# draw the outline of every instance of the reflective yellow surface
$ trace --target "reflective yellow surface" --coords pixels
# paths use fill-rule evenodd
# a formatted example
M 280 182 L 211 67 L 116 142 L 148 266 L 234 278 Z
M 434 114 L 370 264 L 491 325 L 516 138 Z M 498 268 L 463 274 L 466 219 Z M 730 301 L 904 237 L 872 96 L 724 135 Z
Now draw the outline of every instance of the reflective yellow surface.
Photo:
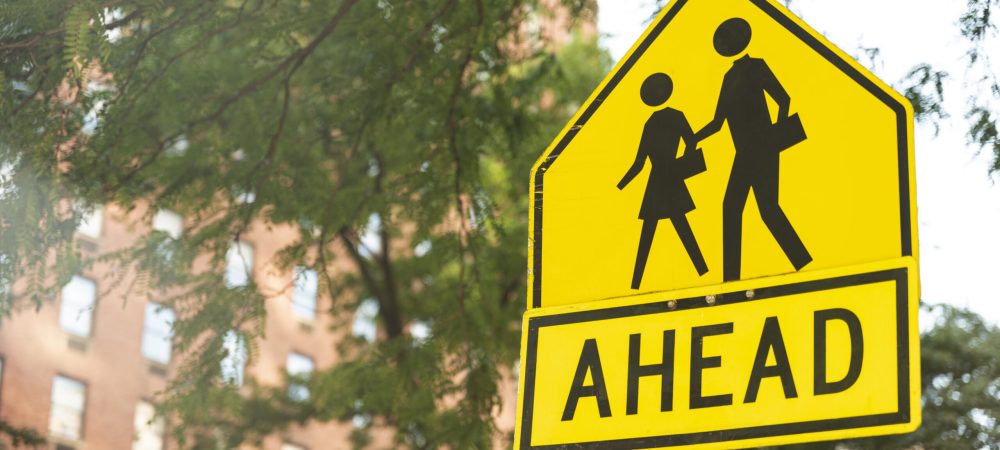
M 695 132 L 712 119 L 723 78 L 735 59 L 721 56 L 713 49 L 713 34 L 720 23 L 735 16 L 750 22 L 753 34 L 746 54 L 765 61 L 791 98 L 790 113 L 800 115 L 808 140 L 781 152 L 779 203 L 814 260 L 801 271 L 806 272 L 916 255 L 916 238 L 911 108 L 906 100 L 773 1 L 729 0 L 688 0 L 646 49 L 639 46 L 650 34 L 649 30 L 579 112 L 599 104 L 568 144 L 564 139 L 581 116 L 572 121 L 539 161 L 534 170 L 545 169 L 541 186 L 533 174 L 532 187 L 542 195 L 532 201 L 542 214 L 533 216 L 532 255 L 541 247 L 540 265 L 529 258 L 531 285 L 540 280 L 540 292 L 530 288 L 529 307 L 547 307 L 722 283 L 722 206 L 735 148 L 727 126 L 701 143 L 708 171 L 689 178 L 686 183 L 697 208 L 686 215 L 710 271 L 699 277 L 669 220 L 659 221 L 640 290 L 630 288 L 642 222 L 638 217 L 649 172 L 649 165 L 622 191 L 615 186 L 634 160 L 645 122 L 658 107 L 649 107 L 640 100 L 640 86 L 649 74 L 664 72 L 674 80 L 673 96 L 663 105 L 683 112 Z M 795 272 L 793 267 L 764 225 L 752 194 L 744 210 L 742 280 Z M 790 22 L 784 26 L 758 4 L 767 4 Z M 827 53 L 823 54 L 788 27 L 799 28 Z M 608 83 L 616 85 L 607 97 L 597 97 Z M 675 0 L 651 26 L 651 31 L 676 4 Z M 623 63 L 637 53 L 638 60 L 625 71 Z M 865 88 L 865 84 L 883 95 L 882 100 Z M 912 242 L 912 251 L 905 250 L 904 237 Z M 848 71 L 833 64 L 831 59 L 841 61 Z M 778 112 L 770 99 L 772 117 Z
M 603 448 L 614 440 L 622 448 L 738 448 L 903 432 L 915 429 L 920 422 L 919 341 L 917 325 L 918 285 L 915 263 L 911 257 L 847 268 L 790 275 L 776 279 L 744 281 L 727 285 L 724 291 L 703 288 L 529 311 L 525 316 L 520 394 L 515 448 L 527 449 L 562 444 L 579 444 L 581 448 Z M 814 388 L 816 311 L 847 310 L 860 322 L 860 371 L 856 381 L 841 393 L 817 394 Z M 662 363 L 663 331 L 675 330 L 672 410 L 661 412 L 661 377 L 640 377 L 636 414 L 626 414 L 630 335 L 641 335 L 640 365 Z M 771 316 L 778 324 L 796 394 L 787 399 L 779 376 L 762 377 L 756 400 L 747 404 L 745 396 L 766 320 Z M 601 418 L 595 395 L 579 396 L 571 420 L 564 415 L 586 340 L 595 340 L 611 415 Z M 826 381 L 833 382 L 844 378 L 849 370 L 853 342 L 845 321 L 829 320 L 826 329 Z M 690 408 L 692 354 L 705 358 L 719 356 L 719 367 L 702 369 L 701 396 L 732 394 L 731 405 Z M 692 350 L 693 328 L 730 323 L 733 332 L 703 338 L 702 350 Z M 766 366 L 780 366 L 775 349 L 767 346 Z M 582 386 L 595 386 L 594 371 L 588 368 Z M 705 303 L 705 295 L 715 295 L 719 303 L 710 307 Z M 675 310 L 664 307 L 670 299 L 680 299 Z M 741 299 L 751 289 L 750 300 Z

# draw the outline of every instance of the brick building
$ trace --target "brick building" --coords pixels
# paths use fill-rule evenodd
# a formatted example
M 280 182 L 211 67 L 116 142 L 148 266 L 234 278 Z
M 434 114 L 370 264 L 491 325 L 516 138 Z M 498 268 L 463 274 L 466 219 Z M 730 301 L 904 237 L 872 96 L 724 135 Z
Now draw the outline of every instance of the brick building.
M 133 274 L 126 274 L 121 283 L 111 283 L 110 266 L 98 264 L 74 277 L 63 289 L 57 301 L 46 303 L 37 311 L 27 308 L 0 323 L 0 418 L 14 426 L 34 428 L 48 437 L 50 450 L 158 450 L 178 448 L 169 441 L 170 424 L 154 418 L 151 402 L 165 388 L 181 357 L 171 347 L 171 323 L 176 314 L 158 303 L 156 291 L 136 296 L 129 290 Z M 281 386 L 287 373 L 302 374 L 338 363 L 334 344 L 343 337 L 331 333 L 332 318 L 326 314 L 331 300 L 318 292 L 316 273 L 300 270 L 280 270 L 269 264 L 273 255 L 296 236 L 291 228 L 253 226 L 227 254 L 226 282 L 238 286 L 252 276 L 268 296 L 264 339 L 259 342 L 251 364 L 247 364 L 246 345 L 233 337 L 225 341 L 231 357 L 221 363 L 220 377 L 240 386 L 248 377 L 263 385 Z M 130 212 L 109 204 L 95 211 L 76 231 L 81 250 L 94 256 L 126 248 L 154 228 L 177 238 L 183 233 L 185 218 L 166 210 L 150 214 L 138 208 Z M 260 448 L 268 450 L 349 449 L 353 423 L 312 423 L 267 437 Z M 557 8 L 554 14 L 537 14 L 524 24 L 527 34 L 539 32 L 558 46 L 571 40 L 567 13 Z M 501 435 L 513 433 L 516 384 L 508 376 L 502 390 L 504 409 L 495 413 L 500 435 L 496 447 L 507 446 Z M 375 339 L 375 311 L 364 303 L 356 312 L 351 329 L 342 331 L 366 339 Z M 391 448 L 389 433 L 375 433 L 372 448 Z M 579 31 L 586 35 L 596 34 L 596 22 L 589 21 Z M 305 388 L 291 386 L 289 396 L 309 395 Z
M 31 427 L 49 436 L 52 448 L 84 450 L 155 450 L 172 448 L 166 440 L 168 424 L 153 420 L 151 401 L 165 387 L 179 357 L 171 350 L 169 322 L 174 319 L 174 312 L 156 303 L 156 292 L 132 296 L 128 275 L 122 283 L 110 284 L 106 266 L 98 265 L 74 277 L 63 289 L 57 302 L 46 303 L 38 312 L 30 309 L 19 312 L 0 326 L 0 417 L 16 426 Z M 246 365 L 246 346 L 234 339 L 226 339 L 231 356 L 220 365 L 220 375 L 230 383 L 241 384 L 250 376 L 263 385 L 283 385 L 285 373 L 307 373 L 318 367 L 330 367 L 338 360 L 332 343 L 341 338 L 330 334 L 331 318 L 322 312 L 328 299 L 317 293 L 315 273 L 280 271 L 265 263 L 292 236 L 291 231 L 274 228 L 267 231 L 252 230 L 228 253 L 226 283 L 240 285 L 252 275 L 263 289 L 277 293 L 267 301 L 266 338 L 260 341 L 252 364 Z M 159 211 L 150 223 L 144 223 L 142 211 L 127 212 L 111 206 L 97 210 L 76 234 L 84 251 L 104 253 L 127 246 L 153 228 L 178 236 L 183 228 L 183 218 L 168 211 Z M 348 448 L 352 424 L 312 424 L 266 439 L 262 448 L 280 450 Z M 374 331 L 374 317 L 361 313 L 357 318 L 354 332 L 363 336 Z M 293 388 L 288 395 L 309 395 L 307 390 Z

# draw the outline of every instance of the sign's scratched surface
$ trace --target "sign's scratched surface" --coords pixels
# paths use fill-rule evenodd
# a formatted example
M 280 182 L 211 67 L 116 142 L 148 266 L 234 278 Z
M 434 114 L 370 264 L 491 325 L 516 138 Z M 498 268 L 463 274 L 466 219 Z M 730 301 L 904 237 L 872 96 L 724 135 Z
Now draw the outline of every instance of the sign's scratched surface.
M 911 105 L 903 98 L 773 0 L 675 0 L 670 3 L 546 151 L 532 171 L 532 217 L 529 263 L 529 308 L 547 307 L 771 276 L 828 269 L 902 257 L 917 257 Z
M 760 285 L 760 279 L 727 284 L 732 290 L 713 295 L 715 306 L 708 305 L 704 287 L 671 293 L 656 293 L 613 300 L 529 311 L 524 320 L 521 383 L 515 449 L 739 448 L 904 432 L 916 429 L 920 415 L 919 358 L 915 266 L 909 257 L 852 268 L 793 274 L 782 285 Z

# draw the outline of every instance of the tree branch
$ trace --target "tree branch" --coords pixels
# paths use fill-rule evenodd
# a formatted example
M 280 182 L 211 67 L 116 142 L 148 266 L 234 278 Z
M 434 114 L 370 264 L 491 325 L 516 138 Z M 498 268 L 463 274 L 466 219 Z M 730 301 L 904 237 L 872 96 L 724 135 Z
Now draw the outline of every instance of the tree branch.
M 294 73 L 324 40 L 331 35 L 350 10 L 359 0 L 344 0 L 339 9 L 307 46 L 294 52 L 286 58 L 272 70 L 251 81 L 244 85 L 231 96 L 223 100 L 218 108 L 212 113 L 190 122 L 191 125 L 213 121 L 219 117 L 233 104 L 243 97 L 256 91 L 283 71 L 292 68 L 290 73 Z
M 352 239 L 347 229 L 343 228 L 338 231 L 338 235 L 344 243 L 366 286 L 371 293 L 375 295 L 380 307 L 379 314 L 386 326 L 387 334 L 390 340 L 394 339 L 402 334 L 402 321 L 398 309 L 398 302 L 395 298 L 389 299 L 388 294 L 381 289 L 381 285 L 371 270 L 365 257 L 358 252 L 357 245 Z
M 43 38 L 55 36 L 65 33 L 65 27 L 54 28 L 26 39 L 8 44 L 0 44 L 0 50 L 14 50 L 34 47 Z M 142 11 L 138 9 L 120 19 L 104 25 L 104 30 L 109 31 L 125 25 Z M 111 8 L 123 2 L 122 0 L 116 0 L 108 3 L 100 7 L 102 9 Z
M 465 241 L 466 221 L 466 209 L 461 186 L 462 174 L 462 163 L 457 140 L 458 124 L 457 126 L 458 98 L 463 88 L 466 72 L 471 64 L 478 35 L 476 35 L 473 40 L 467 47 L 462 61 L 456 74 L 452 90 L 449 99 L 449 106 L 446 125 L 448 145 L 452 155 L 455 170 L 454 185 L 454 191 L 456 211 L 459 215 L 459 229 L 457 234 L 459 253 L 459 289 L 457 298 L 459 313 L 464 316 L 465 312 L 466 283 L 465 276 L 466 269 L 465 256 L 467 250 Z M 484 6 L 481 0 L 477 0 L 478 17 L 477 28 L 484 23 Z
M 381 244 L 381 252 L 375 257 L 383 274 L 384 296 L 381 302 L 382 306 L 381 315 L 385 321 L 387 326 L 387 332 L 390 339 L 400 336 L 403 331 L 403 324 L 402 313 L 399 302 L 398 288 L 396 284 L 394 271 L 390 259 L 390 241 L 389 236 L 384 223 L 379 233 Z

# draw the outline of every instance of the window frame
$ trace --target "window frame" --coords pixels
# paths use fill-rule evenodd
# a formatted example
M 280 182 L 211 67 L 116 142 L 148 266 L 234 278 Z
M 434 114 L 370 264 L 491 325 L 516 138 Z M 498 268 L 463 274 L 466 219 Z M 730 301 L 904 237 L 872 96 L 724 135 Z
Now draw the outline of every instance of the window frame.
M 238 241 L 231 241 L 225 256 L 226 264 L 223 280 L 227 288 L 233 289 L 246 287 L 252 283 L 255 277 L 256 251 L 255 246 L 250 242 L 242 239 Z M 230 255 L 234 248 L 239 248 L 249 250 L 244 254 L 236 253 L 241 260 L 242 268 L 245 272 L 244 274 L 245 278 L 241 284 L 233 283 L 230 280 L 231 267 L 230 262 Z M 249 261 L 246 261 L 246 254 L 249 254 Z
M 160 231 L 166 233 L 171 238 L 175 240 L 179 239 L 183 235 L 184 223 L 184 217 L 175 211 L 168 209 L 158 209 L 153 215 L 151 223 L 151 229 L 155 231 Z M 169 221 L 173 220 L 175 217 L 178 221 L 179 228 L 175 230 L 167 226 L 163 226 L 162 224 L 164 220 Z M 165 217 L 164 219 L 160 220 L 161 225 L 157 226 L 158 218 Z M 166 217 L 168 216 L 175 216 L 173 217 Z
M 172 355 L 173 347 L 172 343 L 173 333 L 172 325 L 176 320 L 176 314 L 174 309 L 155 302 L 150 301 L 145 303 L 142 333 L 142 337 L 140 343 L 140 352 L 144 359 L 158 364 L 169 365 L 172 360 Z M 150 325 L 149 321 L 151 307 L 154 311 L 153 316 L 158 318 L 165 311 L 169 311 L 171 319 L 167 325 L 166 336 L 160 336 L 150 337 L 150 339 L 157 338 L 165 338 L 167 350 L 166 360 L 162 361 L 153 357 L 146 352 L 147 346 L 147 337 L 150 336 Z
M 318 313 L 319 287 L 320 282 L 318 271 L 305 266 L 295 266 L 293 270 L 292 281 L 293 290 L 291 298 L 291 307 L 293 315 L 298 319 L 307 322 L 311 322 L 315 321 Z M 313 283 L 310 301 L 311 305 L 304 305 L 299 301 L 300 293 L 304 291 L 308 293 L 308 289 L 299 290 L 302 285 L 310 282 Z M 301 313 L 307 310 L 307 306 L 311 306 L 308 316 Z M 310 279 L 308 273 L 312 274 Z
M 235 377 L 227 377 L 225 364 L 230 361 L 234 361 L 238 360 L 232 354 L 228 354 L 220 360 L 220 377 L 223 383 L 237 387 L 241 387 L 245 385 L 246 371 L 249 361 L 249 354 L 245 337 L 236 330 L 228 330 L 222 337 L 222 343 L 223 349 L 229 351 L 228 342 L 228 336 L 233 336 L 234 345 L 234 349 L 239 350 L 241 355 L 239 362 L 242 364 L 237 368 L 234 363 L 232 368 L 235 369 Z
M 131 450 L 135 450 L 135 446 L 138 441 L 139 434 L 139 430 L 135 428 L 137 424 L 135 423 L 138 415 L 140 405 L 144 404 L 150 406 L 153 411 L 153 420 L 160 420 L 161 422 L 162 429 L 159 436 L 160 440 L 160 450 L 166 449 L 167 445 L 167 432 L 168 430 L 166 418 L 162 417 L 157 418 L 155 415 L 155 407 L 152 401 L 145 398 L 140 398 L 136 403 L 136 407 L 133 414 L 133 437 Z
M 50 407 L 47 433 L 57 441 L 80 443 L 84 442 L 87 416 L 87 407 L 89 403 L 89 384 L 82 379 L 67 375 L 62 372 L 57 372 L 52 379 L 49 407 Z M 77 432 L 78 436 L 75 438 L 68 437 L 55 434 L 52 429 L 52 419 L 55 402 L 55 390 L 56 380 L 60 378 L 75 382 L 83 387 L 82 402 L 79 414 L 79 429 Z
M 96 314 L 98 303 L 99 286 L 97 280 L 88 277 L 82 274 L 76 274 L 64 285 L 60 291 L 59 305 L 58 324 L 60 329 L 71 336 L 82 339 L 92 339 L 95 333 Z M 64 309 L 66 306 L 66 298 L 65 291 L 68 286 L 78 278 L 90 283 L 93 287 L 93 296 L 89 305 L 89 309 L 86 313 L 89 318 L 86 323 L 87 330 L 86 334 L 79 334 L 74 330 L 68 329 L 64 322 Z M 82 313 L 84 309 L 80 309 L 74 312 L 79 317 Z
M 314 358 L 306 354 L 293 350 L 286 355 L 285 372 L 291 377 L 300 377 L 307 381 L 311 378 L 316 369 L 316 362 Z M 307 401 L 311 398 L 311 394 L 308 384 L 293 383 L 289 381 L 287 392 L 289 399 L 298 402 L 303 402 Z M 303 361 L 308 361 L 309 366 L 309 370 L 305 372 L 301 372 L 297 371 L 293 373 L 290 369 L 292 365 L 291 362 L 295 357 L 299 357 Z M 301 394 L 296 393 L 299 392 L 305 394 L 300 398 L 296 397 Z
M 95 241 L 102 239 L 104 228 L 104 216 L 105 210 L 104 205 L 94 205 L 93 210 L 90 212 L 82 215 L 80 223 L 78 223 L 74 231 L 77 236 L 81 236 L 87 239 Z M 89 224 L 91 222 L 87 219 L 93 219 L 96 218 L 96 230 L 96 234 L 91 234 L 90 232 L 83 229 L 85 223 Z
M 356 339 L 369 343 L 373 343 L 377 341 L 379 336 L 379 328 L 378 324 L 379 314 L 381 308 L 378 300 L 373 297 L 367 297 L 358 302 L 354 309 L 353 315 L 351 321 L 351 336 Z

